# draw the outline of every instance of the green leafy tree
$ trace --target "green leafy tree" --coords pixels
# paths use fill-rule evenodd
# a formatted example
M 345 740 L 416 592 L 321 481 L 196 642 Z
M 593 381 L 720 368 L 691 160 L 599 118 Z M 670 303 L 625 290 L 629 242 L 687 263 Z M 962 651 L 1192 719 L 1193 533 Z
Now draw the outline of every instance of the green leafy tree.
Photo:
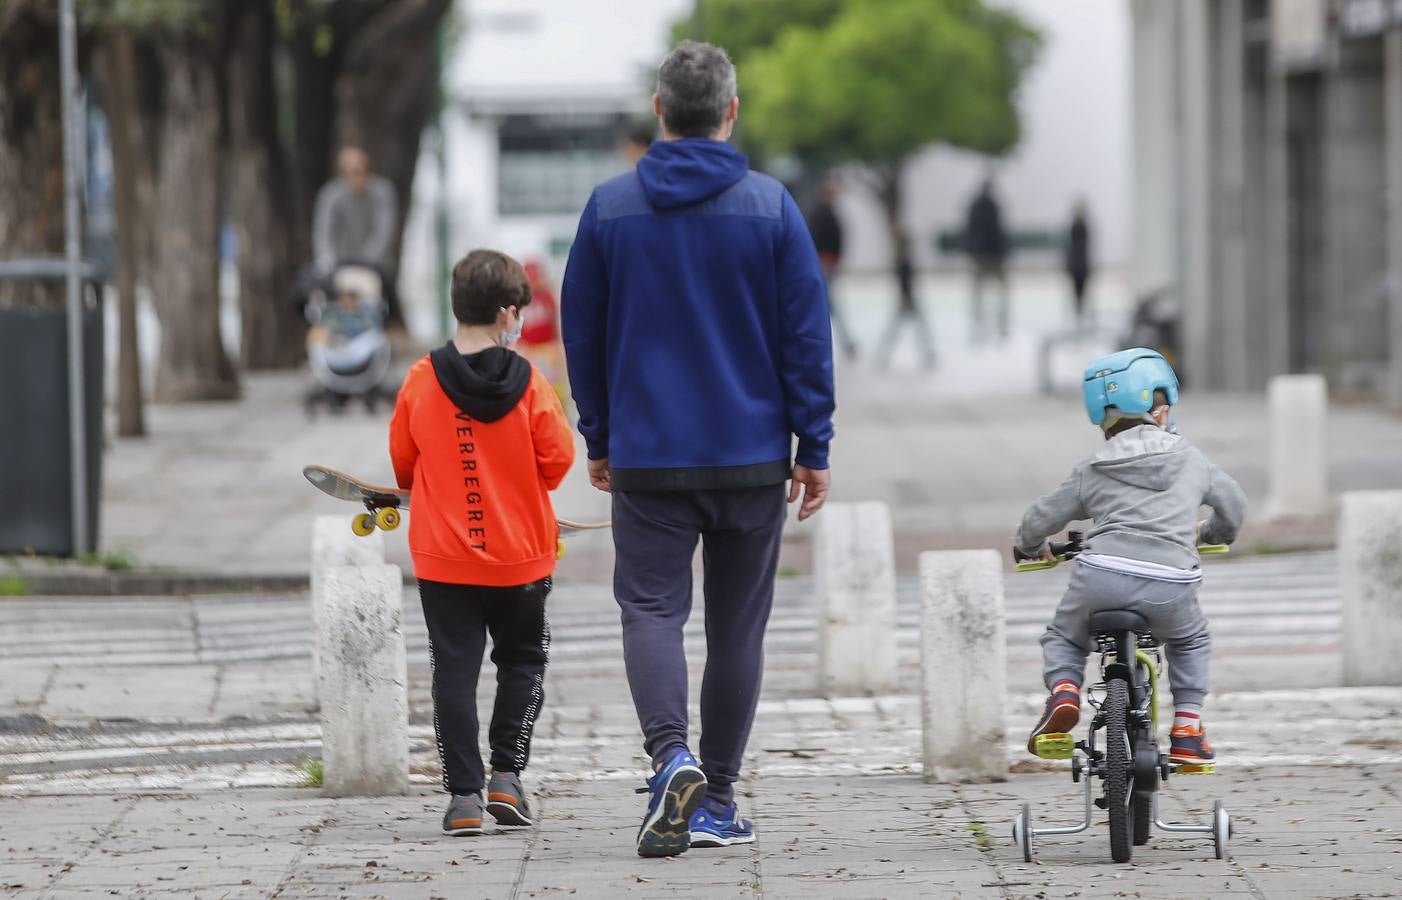
M 752 52 L 769 48 L 784 31 L 798 27 L 823 27 L 839 14 L 853 0 L 697 0 L 691 15 L 675 24 L 672 30 L 673 43 L 678 43 L 685 39 L 705 41 L 725 48 L 738 67 Z
M 742 115 L 749 139 L 770 154 L 792 154 L 822 164 L 857 164 L 880 200 L 893 233 L 901 221 L 902 177 L 910 158 L 925 146 L 941 143 L 991 155 L 1007 154 L 1021 137 L 1016 92 L 1040 48 L 1039 32 L 1012 13 L 991 9 L 979 0 L 850 0 L 819 24 L 781 28 L 771 45 L 746 51 L 741 59 Z M 755 4 L 771 22 L 785 2 Z M 817 0 L 793 3 L 811 12 Z M 902 242 L 896 241 L 897 254 L 907 252 Z M 736 34 L 750 33 L 732 24 Z

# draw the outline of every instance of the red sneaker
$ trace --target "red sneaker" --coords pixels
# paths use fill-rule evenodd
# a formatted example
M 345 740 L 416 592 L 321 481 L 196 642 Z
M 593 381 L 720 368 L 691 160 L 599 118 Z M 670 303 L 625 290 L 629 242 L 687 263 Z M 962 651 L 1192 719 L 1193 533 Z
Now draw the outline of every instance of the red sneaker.
M 1028 751 L 1037 756 L 1036 741 L 1039 735 L 1069 733 L 1078 724 L 1081 700 L 1079 687 L 1073 683 L 1067 681 L 1057 683 L 1047 701 L 1044 713 L 1028 739 Z
M 1200 723 L 1195 726 L 1185 725 L 1174 726 L 1170 731 L 1171 741 L 1170 762 L 1174 764 L 1191 765 L 1200 765 L 1214 762 L 1215 756 L 1214 752 L 1206 737 L 1204 727 Z

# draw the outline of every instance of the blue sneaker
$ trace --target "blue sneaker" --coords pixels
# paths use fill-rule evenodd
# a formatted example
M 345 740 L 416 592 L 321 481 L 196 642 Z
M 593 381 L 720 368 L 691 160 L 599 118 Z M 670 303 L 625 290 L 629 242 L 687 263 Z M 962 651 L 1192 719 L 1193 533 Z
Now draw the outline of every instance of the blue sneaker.
M 739 818 L 736 804 L 721 805 L 708 797 L 690 820 L 690 842 L 692 848 L 711 848 L 753 843 L 755 839 L 751 820 Z
M 683 748 L 672 753 L 662 768 L 648 780 L 648 787 L 637 792 L 651 794 L 647 812 L 637 837 L 637 853 L 643 857 L 662 857 L 683 854 L 690 846 L 690 822 L 705 796 L 706 778 L 693 755 Z

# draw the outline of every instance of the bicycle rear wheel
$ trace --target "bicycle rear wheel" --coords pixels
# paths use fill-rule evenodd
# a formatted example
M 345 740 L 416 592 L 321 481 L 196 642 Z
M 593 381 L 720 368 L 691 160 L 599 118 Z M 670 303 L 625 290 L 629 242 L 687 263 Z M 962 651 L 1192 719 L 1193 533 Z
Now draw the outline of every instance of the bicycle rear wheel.
M 1110 678 L 1102 710 L 1106 724 L 1106 749 L 1105 798 L 1109 819 L 1110 842 L 1113 860 L 1120 863 L 1129 862 L 1132 858 L 1134 831 L 1134 810 L 1131 805 L 1132 755 L 1128 732 L 1129 691 L 1127 682 L 1120 678 Z
M 1152 804 L 1153 798 L 1151 794 L 1137 790 L 1132 795 L 1133 845 L 1140 846 L 1147 844 L 1150 838 L 1153 817 Z

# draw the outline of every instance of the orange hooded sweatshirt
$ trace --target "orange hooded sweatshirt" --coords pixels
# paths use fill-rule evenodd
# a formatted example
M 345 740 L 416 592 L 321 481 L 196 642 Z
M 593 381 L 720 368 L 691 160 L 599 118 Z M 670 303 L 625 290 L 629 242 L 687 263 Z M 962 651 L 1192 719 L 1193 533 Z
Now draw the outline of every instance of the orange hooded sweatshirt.
M 412 489 L 409 541 L 417 578 L 440 582 L 489 586 L 517 586 L 540 580 L 555 571 L 558 531 L 549 492 L 558 486 L 574 461 L 575 449 L 571 429 L 556 393 L 544 376 L 522 357 L 503 347 L 463 356 L 451 342 L 413 364 L 399 393 L 390 427 L 390 453 L 399 487 Z

